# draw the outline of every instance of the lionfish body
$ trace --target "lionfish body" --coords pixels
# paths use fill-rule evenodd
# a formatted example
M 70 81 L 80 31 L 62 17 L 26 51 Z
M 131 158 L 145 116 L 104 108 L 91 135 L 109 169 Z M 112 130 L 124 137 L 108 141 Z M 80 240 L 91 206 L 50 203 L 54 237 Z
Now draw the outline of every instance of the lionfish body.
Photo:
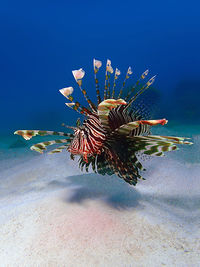
M 49 131 L 29 130 L 19 130 L 14 133 L 22 136 L 27 140 L 37 135 L 51 135 L 64 136 L 66 139 L 59 139 L 50 141 L 42 142 L 32 146 L 31 149 L 41 153 L 45 150 L 47 146 L 57 144 L 63 144 L 49 153 L 58 153 L 66 149 L 71 153 L 72 160 L 75 154 L 79 156 L 79 165 L 81 169 L 85 168 L 87 172 L 91 165 L 93 171 L 102 175 L 108 174 L 109 175 L 116 174 L 130 184 L 135 185 L 139 179 L 143 179 L 140 173 L 144 170 L 138 156 L 141 153 L 146 155 L 155 156 L 163 156 L 165 152 L 177 149 L 177 144 L 193 144 L 184 140 L 187 139 L 182 137 L 160 136 L 151 135 L 151 127 L 159 124 L 163 125 L 167 123 L 167 119 L 150 120 L 144 111 L 145 107 L 141 105 L 139 106 L 135 104 L 135 100 L 145 91 L 146 91 L 155 80 L 155 75 L 145 83 L 142 87 L 140 82 L 145 79 L 149 71 L 147 70 L 142 74 L 134 86 L 128 92 L 124 99 L 121 98 L 126 82 L 132 73 L 131 67 L 128 68 L 123 85 L 116 96 L 116 81 L 121 72 L 116 68 L 114 75 L 112 90 L 110 84 L 110 77 L 113 72 L 110 60 L 107 60 L 103 98 L 101 98 L 98 80 L 96 76 L 102 64 L 101 61 L 94 59 L 94 70 L 97 98 L 98 105 L 95 105 L 89 98 L 86 91 L 82 87 L 82 80 L 85 74 L 83 69 L 72 71 L 75 79 L 89 106 L 89 107 L 82 106 L 79 102 L 75 101 L 72 95 L 73 91 L 72 87 L 63 88 L 59 91 L 71 102 L 65 104 L 86 117 L 82 125 L 80 125 L 80 120 L 77 121 L 76 127 L 64 126 L 73 129 L 74 133 L 69 133 Z
M 106 139 L 106 133 L 103 128 L 99 119 L 98 115 L 94 114 L 88 116 L 90 117 L 85 121 L 84 122 L 82 127 L 74 130 L 74 138 L 71 143 L 68 149 L 69 152 L 74 155 L 82 155 L 83 159 L 87 162 L 88 162 L 87 157 L 96 154 L 100 154 L 102 150 L 103 145 Z

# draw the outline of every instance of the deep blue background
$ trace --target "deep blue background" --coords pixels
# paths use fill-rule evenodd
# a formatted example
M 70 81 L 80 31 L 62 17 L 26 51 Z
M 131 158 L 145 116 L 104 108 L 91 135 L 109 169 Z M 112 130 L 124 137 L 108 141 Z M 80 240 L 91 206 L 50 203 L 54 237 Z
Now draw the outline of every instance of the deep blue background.
M 198 1 L 112 1 L 61 1 L 1 1 L 0 16 L 0 50 L 1 54 L 0 61 L 1 87 L 0 92 L 1 132 L 11 131 L 24 128 L 47 129 L 57 129 L 63 121 L 70 124 L 74 121 L 76 114 L 65 106 L 65 99 L 57 90 L 70 85 L 76 88 L 74 95 L 80 100 L 79 90 L 76 86 L 72 75 L 71 70 L 83 67 L 86 72 L 84 83 L 90 95 L 95 96 L 92 63 L 93 58 L 101 59 L 105 64 L 106 58 L 111 58 L 113 67 L 118 67 L 124 73 L 129 65 L 134 69 L 135 77 L 147 68 L 151 69 L 151 75 L 158 74 L 155 87 L 162 92 L 161 113 L 164 117 L 177 119 L 181 117 L 194 124 L 200 116 L 200 72 L 199 68 L 200 56 L 199 50 L 200 44 L 200 22 L 199 15 L 200 5 Z

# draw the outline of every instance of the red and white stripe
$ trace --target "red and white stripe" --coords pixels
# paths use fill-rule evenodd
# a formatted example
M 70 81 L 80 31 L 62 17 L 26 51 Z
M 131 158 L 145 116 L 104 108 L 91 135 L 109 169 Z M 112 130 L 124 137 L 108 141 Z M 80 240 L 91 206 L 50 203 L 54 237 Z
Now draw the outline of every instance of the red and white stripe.
M 103 146 L 103 144 L 106 138 L 104 129 L 103 129 L 99 119 L 98 115 L 94 114 L 91 114 L 85 122 L 84 120 L 83 126 L 74 130 L 74 138 L 68 149 L 69 152 L 75 155 L 82 155 L 85 161 L 87 162 L 87 158 L 89 155 L 96 154 L 100 154 Z

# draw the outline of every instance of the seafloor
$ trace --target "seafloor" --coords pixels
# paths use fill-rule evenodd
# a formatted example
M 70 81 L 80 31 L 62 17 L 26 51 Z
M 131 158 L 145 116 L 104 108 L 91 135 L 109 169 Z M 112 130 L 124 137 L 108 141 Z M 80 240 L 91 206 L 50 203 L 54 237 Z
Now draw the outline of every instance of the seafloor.
M 200 141 L 199 128 L 191 126 L 187 127 L 166 128 L 158 129 L 157 132 L 166 135 L 193 137 L 194 146 L 179 146 L 180 150 L 173 152 L 168 152 L 164 158 L 154 158 L 143 163 L 149 169 L 143 175 L 148 180 L 139 182 L 136 187 L 131 186 L 115 176 L 102 176 L 91 173 L 81 173 L 77 166 L 77 162 L 71 161 L 66 153 L 50 155 L 45 154 L 41 155 L 28 149 L 30 142 L 23 141 L 19 136 L 0 136 L 0 143 L 0 260 L 0 267 L 13 266 L 43 266 L 53 267 L 68 266 L 135 266 L 182 266 L 200 266 L 200 208 Z M 32 143 L 42 139 L 36 138 Z

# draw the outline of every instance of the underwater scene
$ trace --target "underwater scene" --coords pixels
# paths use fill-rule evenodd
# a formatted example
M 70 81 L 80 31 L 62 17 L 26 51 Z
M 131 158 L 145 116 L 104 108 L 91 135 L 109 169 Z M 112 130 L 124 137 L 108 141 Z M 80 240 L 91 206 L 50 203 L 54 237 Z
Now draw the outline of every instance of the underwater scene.
M 200 107 L 200 74 L 199 69 L 200 55 L 199 51 L 200 37 L 199 3 L 192 4 L 185 1 L 98 1 L 65 1 L 3 2 L 1 10 L 1 81 L 0 100 L 1 104 L 0 151 L 0 267 L 31 266 L 47 267 L 74 266 L 109 266 L 154 267 L 165 266 L 196 267 L 200 266 Z

